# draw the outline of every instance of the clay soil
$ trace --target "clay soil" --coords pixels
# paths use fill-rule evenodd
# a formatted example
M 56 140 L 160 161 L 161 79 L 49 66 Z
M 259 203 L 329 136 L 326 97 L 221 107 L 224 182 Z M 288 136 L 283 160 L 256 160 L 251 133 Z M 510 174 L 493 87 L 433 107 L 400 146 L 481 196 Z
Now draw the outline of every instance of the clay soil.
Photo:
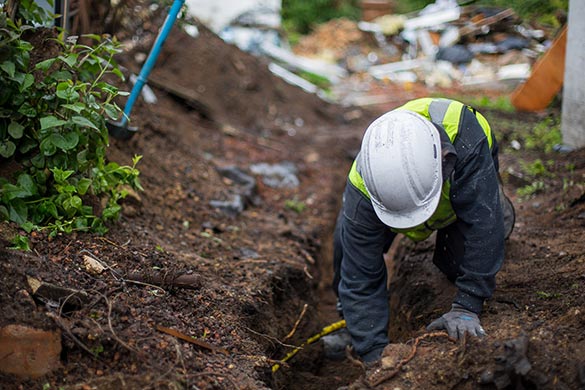
M 63 344 L 57 369 L 37 379 L 0 374 L 0 389 L 331 389 L 356 382 L 362 370 L 351 362 L 326 360 L 320 343 L 307 346 L 274 374 L 270 368 L 293 348 L 337 319 L 331 285 L 331 235 L 346 175 L 365 127 L 380 113 L 430 91 L 384 86 L 396 99 L 396 105 L 368 110 L 337 107 L 272 77 L 263 61 L 226 44 L 202 27 L 197 39 L 175 30 L 169 38 L 152 77 L 192 92 L 190 100 L 154 87 L 159 102 L 150 106 L 139 99 L 131 118 L 140 131 L 129 141 L 111 140 L 109 159 L 128 165 L 134 155 L 144 156 L 139 165 L 144 191 L 126 198 L 121 219 L 105 235 L 71 234 L 49 239 L 43 232 L 32 235 L 32 253 L 7 249 L 15 227 L 3 223 L 0 256 L 0 327 L 15 323 L 58 333 Z M 414 245 L 403 240 L 389 253 L 391 314 L 389 354 L 397 361 L 412 357 L 376 388 L 386 389 L 585 389 L 585 150 L 553 155 L 509 147 L 519 132 L 529 132 L 543 116 L 483 110 L 500 140 L 502 172 L 506 190 L 516 204 L 517 226 L 506 244 L 507 254 L 494 297 L 487 302 L 482 319 L 488 337 L 456 343 L 441 335 L 425 336 L 424 326 L 449 308 L 453 290 L 431 263 L 433 240 Z M 298 187 L 273 187 L 250 170 L 250 164 L 291 162 L 297 169 Z M 522 162 L 552 161 L 542 178 L 543 190 L 530 197 L 518 197 L 516 190 L 532 182 L 520 176 Z M 55 301 L 34 295 L 26 277 L 83 292 L 84 299 Z M 244 211 L 229 212 L 210 205 L 211 201 L 232 201 L 238 194 L 244 198 Z M 101 274 L 91 274 L 83 262 L 89 256 L 107 267 Z M 232 166 L 253 178 L 254 188 L 232 175 L 222 173 Z M 139 70 L 129 53 L 119 59 L 128 69 Z M 164 328 L 174 329 L 199 345 L 163 332 Z M 558 109 L 548 114 L 559 117 Z

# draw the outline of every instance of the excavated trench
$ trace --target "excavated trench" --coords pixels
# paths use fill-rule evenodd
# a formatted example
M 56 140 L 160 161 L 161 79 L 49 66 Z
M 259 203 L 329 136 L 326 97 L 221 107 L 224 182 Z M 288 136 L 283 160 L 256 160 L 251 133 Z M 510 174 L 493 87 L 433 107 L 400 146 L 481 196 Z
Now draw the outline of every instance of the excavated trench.
M 424 242 L 415 245 L 407 240 L 398 238 L 386 255 L 389 277 L 390 320 L 389 332 L 392 343 L 404 343 L 412 339 L 433 317 L 438 316 L 449 306 L 455 290 L 431 262 L 434 241 L 434 237 Z M 267 385 L 271 388 L 282 390 L 295 389 L 335 389 L 349 384 L 359 378 L 363 370 L 347 359 L 339 360 L 331 360 L 325 357 L 322 342 L 320 341 L 305 347 L 267 380 Z M 332 246 L 333 224 L 322 239 L 323 245 L 318 253 L 314 283 L 309 286 L 299 278 L 294 280 L 297 284 L 292 286 L 296 291 L 293 299 L 303 298 L 311 309 L 307 310 L 302 320 L 305 324 L 298 324 L 297 334 L 287 342 L 298 346 L 328 325 L 340 320 L 336 310 L 336 298 L 331 288 L 332 272 Z M 280 359 L 293 348 L 281 347 L 268 352 L 276 359 Z M 298 318 L 292 315 L 287 317 L 289 329 L 293 329 Z M 291 297 L 282 296 L 280 303 L 286 306 Z M 311 290 L 299 295 L 299 291 L 307 288 Z M 280 312 L 290 312 L 285 309 Z

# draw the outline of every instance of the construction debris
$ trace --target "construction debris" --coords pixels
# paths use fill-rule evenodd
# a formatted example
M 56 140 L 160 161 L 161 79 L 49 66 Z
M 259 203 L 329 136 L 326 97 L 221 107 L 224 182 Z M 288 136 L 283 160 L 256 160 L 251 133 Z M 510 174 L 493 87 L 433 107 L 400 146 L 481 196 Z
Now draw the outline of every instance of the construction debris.
M 377 4 L 376 12 L 363 15 L 364 20 L 356 23 L 347 19 L 336 19 L 317 27 L 313 33 L 303 38 L 290 50 L 278 27 L 248 23 L 234 22 L 229 25 L 229 40 L 245 50 L 271 59 L 270 70 L 276 75 L 308 92 L 346 104 L 366 105 L 385 100 L 377 96 L 372 97 L 367 87 L 361 95 L 348 96 L 343 84 L 355 77 L 367 82 L 413 83 L 423 83 L 428 87 L 450 87 L 454 86 L 493 89 L 512 89 L 530 77 L 532 65 L 540 55 L 548 50 L 552 42 L 547 38 L 551 34 L 523 23 L 512 10 L 493 7 L 461 6 L 454 0 L 438 0 L 417 12 L 406 15 L 393 14 L 391 3 Z M 303 73 L 311 73 L 331 82 L 329 93 L 324 93 L 322 87 L 306 80 Z M 257 37 L 253 44 L 239 45 L 238 34 Z M 273 29 L 274 34 L 266 35 L 267 30 Z

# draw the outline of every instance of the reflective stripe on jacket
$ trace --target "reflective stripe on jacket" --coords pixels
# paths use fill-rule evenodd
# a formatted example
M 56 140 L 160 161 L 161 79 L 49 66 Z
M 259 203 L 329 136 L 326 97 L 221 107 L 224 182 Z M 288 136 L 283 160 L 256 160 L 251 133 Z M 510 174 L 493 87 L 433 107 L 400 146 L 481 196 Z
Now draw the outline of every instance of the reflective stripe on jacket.
M 474 113 L 487 138 L 491 150 L 493 141 L 490 127 L 484 116 L 472 108 L 457 101 L 446 99 L 421 98 L 409 102 L 396 109 L 416 112 L 444 129 L 452 144 L 460 130 L 463 109 L 467 109 Z M 443 184 L 440 200 L 436 210 L 430 218 L 424 223 L 409 229 L 398 229 L 392 228 L 393 232 L 402 233 L 414 241 L 421 241 L 429 237 L 434 230 L 438 230 L 447 226 L 454 222 L 457 218 L 450 201 L 450 180 L 446 180 Z M 370 200 L 370 195 L 358 168 L 356 159 L 353 163 L 349 175 L 349 181 L 354 186 Z

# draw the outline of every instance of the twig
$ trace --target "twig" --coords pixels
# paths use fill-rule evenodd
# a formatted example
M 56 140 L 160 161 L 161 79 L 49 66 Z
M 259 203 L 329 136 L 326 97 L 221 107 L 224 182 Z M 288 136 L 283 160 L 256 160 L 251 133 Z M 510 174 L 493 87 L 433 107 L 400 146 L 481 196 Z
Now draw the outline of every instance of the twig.
M 72 333 L 70 329 L 59 316 L 51 312 L 47 312 L 47 317 L 52 318 L 59 328 L 66 332 L 68 336 L 72 339 L 72 341 L 76 344 L 83 350 L 92 356 L 94 359 L 99 360 L 98 355 L 92 351 L 84 344 Z
M 162 288 L 162 287 L 147 283 L 133 280 L 129 279 L 124 279 L 124 282 L 129 283 L 140 285 L 144 285 L 145 286 L 154 288 L 162 291 L 164 295 L 165 293 L 166 295 L 166 290 Z
M 431 332 L 418 337 L 415 340 L 410 353 L 406 358 L 402 360 L 391 370 L 383 373 L 381 377 L 368 383 L 369 386 L 374 387 L 392 378 L 400 371 L 402 367 L 413 359 L 416 355 L 418 346 L 421 341 L 428 338 L 441 337 L 445 337 L 452 342 L 456 342 L 445 332 Z
M 140 355 L 141 353 L 137 350 L 133 348 L 120 339 L 116 334 L 113 328 L 111 319 L 112 305 L 113 307 L 112 302 L 108 300 L 106 296 L 100 293 L 105 300 L 108 307 L 108 316 L 107 318 L 108 322 L 108 326 L 113 338 L 121 345 L 127 349 Z
M 299 324 L 305 314 L 308 307 L 308 304 L 304 304 L 303 308 L 293 327 L 293 329 L 285 336 L 283 340 L 286 340 L 292 337 L 296 331 Z
M 306 261 L 312 265 L 316 264 L 315 260 L 311 254 L 306 250 L 301 247 L 299 247 L 299 250 L 304 257 L 305 257 Z
M 268 335 L 257 332 L 252 329 L 245 326 L 242 327 L 244 328 L 252 333 L 257 335 L 268 339 L 274 341 L 283 346 L 290 348 L 298 348 L 294 345 L 287 344 L 282 342 L 276 338 Z
M 213 345 L 206 342 L 201 341 L 189 336 L 174 329 L 168 328 L 158 325 L 156 325 L 156 329 L 159 331 L 196 345 L 200 347 L 205 348 L 214 352 L 219 352 L 227 356 L 229 353 L 226 349 L 217 347 Z

